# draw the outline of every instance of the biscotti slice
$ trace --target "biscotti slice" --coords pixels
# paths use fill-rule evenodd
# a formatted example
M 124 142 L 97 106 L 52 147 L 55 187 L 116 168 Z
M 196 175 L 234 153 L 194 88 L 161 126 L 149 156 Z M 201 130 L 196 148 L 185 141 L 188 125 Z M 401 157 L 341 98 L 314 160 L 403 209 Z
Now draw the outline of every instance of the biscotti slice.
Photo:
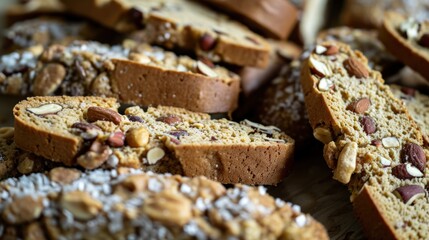
M 0 211 L 2 220 L 0 224 L 0 237 L 6 239 L 181 239 L 329 239 L 325 228 L 310 216 L 299 211 L 300 207 L 269 196 L 263 187 L 256 188 L 243 185 L 237 185 L 227 189 L 219 183 L 200 177 L 193 178 L 147 173 L 130 169 L 109 170 L 100 170 L 85 172 L 67 168 L 54 168 L 47 174 L 33 174 L 27 177 L 8 179 L 0 183 Z
M 14 177 L 37 172 L 43 172 L 60 165 L 60 164 L 51 161 L 47 161 L 44 159 L 28 152 L 18 149 L 14 141 L 14 129 L 10 127 L 1 127 L 0 130 L 0 181 L 7 178 Z
M 128 32 L 138 29 L 144 28 L 135 33 L 133 38 L 138 39 L 143 42 L 161 45 L 168 48 L 177 48 L 195 53 L 196 55 L 204 57 L 216 62 L 220 61 L 241 66 L 265 67 L 268 63 L 269 57 L 269 46 L 264 39 L 249 30 L 244 26 L 191 0 L 114 0 L 104 1 L 90 0 L 86 1 L 62 0 L 66 7 L 71 12 L 89 18 L 105 26 L 113 28 L 121 32 Z
M 293 29 L 298 19 L 298 10 L 292 3 L 287 0 L 231 0 L 206 0 L 204 1 L 215 7 L 219 10 L 227 12 L 234 15 L 249 26 L 269 37 L 280 39 L 287 39 L 290 33 Z
M 4 14 L 4 22 L 7 26 L 19 21 L 21 21 L 43 15 L 54 15 L 61 16 L 59 15 L 65 16 L 65 9 L 62 3 L 58 0 L 32 0 L 30 1 L 13 1 L 13 4 L 8 4 L 5 9 Z
M 332 41 L 339 41 L 348 44 L 352 49 L 361 51 L 368 59 L 368 66 L 373 69 L 381 72 L 385 80 L 389 76 L 396 74 L 402 68 L 403 64 L 398 60 L 386 51 L 382 43 L 379 41 L 377 31 L 373 30 L 355 29 L 347 27 L 338 27 L 332 28 L 319 33 L 317 42 Z
M 237 106 L 240 84 L 239 77 L 225 68 L 198 61 L 186 56 L 178 56 L 171 52 L 144 44 L 137 44 L 132 41 L 125 41 L 123 45 L 105 45 L 97 42 L 81 41 L 76 41 L 66 45 L 53 45 L 45 49 L 38 47 L 34 47 L 22 52 L 14 52 L 0 57 L 0 93 L 4 94 L 25 95 L 65 95 L 82 96 L 86 95 L 105 96 L 118 98 L 121 103 L 130 103 L 144 106 L 155 105 L 166 105 L 186 108 L 191 110 L 211 113 L 224 112 L 232 112 Z
M 421 93 L 415 89 L 407 87 L 403 87 L 396 85 L 390 85 L 392 91 L 396 98 L 402 100 L 405 104 L 409 112 L 413 119 L 421 129 L 424 141 L 427 146 L 429 146 L 429 96 L 425 95 Z
M 276 126 L 294 139 L 296 140 L 298 146 L 299 146 L 307 142 L 312 136 L 312 130 L 309 124 L 304 102 L 304 95 L 301 86 L 300 74 L 301 64 L 301 60 L 294 60 L 289 64 L 284 66 L 281 72 L 271 83 L 265 91 L 260 99 L 256 113 L 256 119 L 263 124 Z
M 325 52 L 313 52 L 305 62 L 302 71 L 302 82 L 309 118 L 316 138 L 325 144 L 324 157 L 329 167 L 334 169 L 334 178 L 343 183 L 348 183 L 356 211 L 368 236 L 375 239 L 426 239 L 428 235 L 426 211 L 421 211 L 428 207 L 429 201 L 424 190 L 428 182 L 427 174 L 429 170 L 426 161 L 429 152 L 423 146 L 423 140 L 420 130 L 409 114 L 404 104 L 393 95 L 389 87 L 384 83 L 380 73 L 373 70 L 367 66 L 367 59 L 358 51 L 352 51 L 349 46 L 338 42 L 326 42 L 320 44 L 328 49 L 335 48 L 335 53 Z
M 295 141 L 274 127 L 265 126 L 248 121 L 237 123 L 225 119 L 211 120 L 208 114 L 191 112 L 181 108 L 165 107 L 149 108 L 145 111 L 139 107 L 126 108 L 124 115 L 117 113 L 118 102 L 111 98 L 87 97 L 64 97 L 33 97 L 16 105 L 14 109 L 15 123 L 15 142 L 19 148 L 54 161 L 62 162 L 67 165 L 79 165 L 87 169 L 123 166 L 137 168 L 146 168 L 153 166 L 156 171 L 179 173 L 188 176 L 203 175 L 224 183 L 269 184 L 275 184 L 282 180 L 286 174 L 292 158 Z M 164 167 L 164 170 L 157 170 Z
M 388 51 L 411 68 L 419 73 L 428 80 L 429 78 L 429 71 L 427 67 L 429 64 L 429 22 L 419 22 L 412 17 L 408 18 L 403 15 L 393 12 L 387 12 L 385 15 L 382 27 L 380 28 L 379 35 L 380 40 L 382 41 Z

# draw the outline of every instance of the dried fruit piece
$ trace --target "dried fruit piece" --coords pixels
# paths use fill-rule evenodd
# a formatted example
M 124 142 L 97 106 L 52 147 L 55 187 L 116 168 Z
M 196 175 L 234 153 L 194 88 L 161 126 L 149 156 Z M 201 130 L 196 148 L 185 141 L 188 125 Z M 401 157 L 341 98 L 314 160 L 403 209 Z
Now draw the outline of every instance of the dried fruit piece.
M 123 132 L 115 132 L 111 134 L 110 134 L 107 140 L 107 144 L 112 147 L 120 147 L 124 146 L 125 136 Z
M 160 160 L 165 156 L 165 152 L 162 148 L 158 147 L 157 147 L 150 149 L 147 154 L 147 160 L 149 165 L 152 165 L 156 163 Z
M 426 157 L 424 151 L 422 147 L 414 143 L 408 143 L 403 146 L 403 147 L 401 151 L 401 160 L 404 162 L 409 162 L 414 166 L 420 170 L 423 173 L 426 165 Z
M 360 120 L 360 122 L 364 131 L 367 135 L 369 135 L 373 133 L 377 130 L 375 121 L 369 116 L 363 116 Z
M 361 98 L 355 101 L 350 103 L 346 108 L 347 110 L 352 111 L 359 114 L 365 113 L 369 108 L 371 104 L 371 102 L 369 98 L 365 97 L 363 98 Z
M 336 167 L 334 170 L 334 174 L 333 178 L 341 182 L 342 183 L 347 184 L 350 180 L 351 176 L 356 168 L 356 162 L 358 146 L 356 142 L 348 142 L 343 148 L 338 158 L 338 162 Z
M 167 133 L 169 134 L 173 136 L 174 136 L 179 139 L 179 138 L 183 136 L 187 136 L 189 135 L 187 131 L 185 130 L 174 130 Z
M 357 78 L 367 78 L 369 75 L 369 73 L 365 65 L 356 58 L 355 57 L 351 57 L 345 60 L 344 59 L 343 65 L 345 69 L 346 69 L 350 76 L 354 76 Z
M 210 35 L 211 34 L 205 33 L 200 37 L 199 43 L 201 50 L 205 51 L 209 51 L 215 48 L 215 47 L 217 43 L 217 39 Z
M 171 115 L 162 116 L 156 119 L 158 121 L 160 121 L 170 125 L 174 125 L 182 121 L 180 117 L 176 115 L 170 114 Z
M 400 179 L 412 179 L 418 177 L 423 177 L 424 175 L 419 169 L 413 166 L 409 163 L 404 163 L 406 164 L 402 164 L 398 165 L 393 168 L 392 169 L 392 174 L 396 177 Z
M 218 77 L 218 74 L 207 65 L 201 61 L 197 61 L 196 66 L 197 72 L 205 75 L 209 77 Z
M 87 118 L 89 122 L 102 121 L 109 121 L 118 124 L 120 123 L 122 119 L 120 114 L 113 110 L 112 109 L 104 108 L 96 106 L 93 106 L 88 108 L 87 114 Z
M 108 158 L 110 154 L 110 150 L 108 146 L 104 145 L 98 141 L 94 141 L 91 145 L 89 151 L 82 155 L 77 158 L 77 162 L 78 164 L 86 169 L 94 169 L 102 165 Z
M 318 85 L 318 89 L 321 91 L 327 91 L 331 90 L 334 86 L 334 84 L 330 79 L 322 78 L 321 80 L 320 78 Z
M 3 212 L 2 217 L 5 222 L 11 224 L 21 224 L 27 222 L 32 221 L 39 218 L 44 208 L 43 205 L 43 198 L 28 195 L 22 197 L 13 199 L 4 209 Z
M 383 147 L 388 148 L 392 148 L 401 146 L 400 145 L 400 144 L 399 140 L 395 137 L 386 137 L 381 140 L 382 142 Z
M 65 185 L 70 184 L 79 178 L 80 178 L 81 174 L 81 172 L 75 169 L 60 167 L 59 167 L 52 169 L 49 173 L 49 177 L 51 180 L 52 181 Z
M 63 193 L 60 203 L 62 207 L 72 213 L 74 217 L 80 220 L 89 220 L 96 216 L 102 208 L 102 203 L 99 201 L 91 197 L 87 192 L 77 191 L 73 191 L 69 192 Z
M 126 141 L 129 146 L 134 147 L 142 147 L 146 146 L 149 142 L 149 139 L 150 135 L 148 131 L 145 127 L 142 127 L 138 128 L 133 128 L 127 131 L 126 136 Z
M 28 108 L 26 109 L 29 111 L 37 115 L 41 115 L 54 114 L 59 112 L 64 108 L 60 105 L 55 103 L 51 103 L 49 104 L 45 104 L 38 107 Z
M 332 75 L 332 73 L 330 69 L 323 63 L 315 59 L 310 56 L 309 59 L 309 64 L 311 72 L 316 75 L 322 78 L 328 76 Z
M 404 185 L 406 186 L 399 187 L 395 189 L 393 193 L 398 197 L 406 204 L 411 204 L 417 199 L 426 195 L 423 187 L 418 185 Z

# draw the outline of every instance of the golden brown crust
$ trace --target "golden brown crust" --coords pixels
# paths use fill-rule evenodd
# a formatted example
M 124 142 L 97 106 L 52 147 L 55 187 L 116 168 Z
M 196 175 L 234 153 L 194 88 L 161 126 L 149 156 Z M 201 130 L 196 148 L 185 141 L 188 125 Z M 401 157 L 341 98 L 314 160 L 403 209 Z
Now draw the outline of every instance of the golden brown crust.
M 281 39 L 286 39 L 289 35 L 298 20 L 298 10 L 293 4 L 288 1 L 280 0 L 232 0 L 207 0 L 205 1 L 217 7 L 222 11 L 227 11 L 245 18 L 244 21 L 249 23 L 249 25 L 257 29 L 270 37 Z
M 355 198 L 353 202 L 354 210 L 356 214 L 360 220 L 367 236 L 372 239 L 401 239 L 396 234 L 393 227 L 389 223 L 383 215 L 383 211 L 379 209 L 378 205 L 379 203 L 372 196 L 374 190 L 373 188 L 365 185 L 359 195 Z
M 199 74 L 184 72 L 180 72 L 173 70 L 164 70 L 157 67 L 141 64 L 127 60 L 113 59 L 112 63 L 116 66 L 110 74 L 112 84 L 117 91 L 118 95 L 120 101 L 144 106 L 155 105 L 165 105 L 185 108 L 193 111 L 210 113 L 227 112 L 232 112 L 237 106 L 240 87 L 240 82 L 236 77 L 229 82 L 226 82 L 218 77 L 212 78 Z
M 386 49 L 396 57 L 402 61 L 407 65 L 413 69 L 418 72 L 428 80 L 429 78 L 429 71 L 428 67 L 429 61 L 427 50 L 417 45 L 416 43 L 404 38 L 400 33 L 398 29 L 401 23 L 407 20 L 403 15 L 393 12 L 387 12 L 385 15 L 384 20 L 379 32 L 379 38 L 383 43 Z

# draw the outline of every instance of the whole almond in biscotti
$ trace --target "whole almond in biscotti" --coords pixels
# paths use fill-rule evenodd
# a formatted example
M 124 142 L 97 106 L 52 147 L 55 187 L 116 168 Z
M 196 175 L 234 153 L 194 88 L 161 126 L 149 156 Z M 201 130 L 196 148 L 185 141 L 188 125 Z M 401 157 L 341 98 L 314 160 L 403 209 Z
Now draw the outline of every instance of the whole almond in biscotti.
M 275 184 L 285 177 L 293 155 L 294 141 L 276 127 L 264 125 L 247 120 L 235 122 L 224 119 L 211 119 L 209 114 L 194 112 L 181 108 L 158 106 L 145 109 L 137 106 L 128 107 L 123 115 L 117 112 L 119 105 L 116 99 L 96 97 L 52 97 L 33 97 L 19 103 L 14 109 L 15 121 L 15 139 L 17 146 L 32 153 L 67 166 L 78 166 L 83 169 L 94 170 L 98 168 L 113 169 L 128 167 L 161 173 L 179 174 L 189 176 L 205 176 L 224 183 Z M 38 108 L 49 104 L 61 106 L 61 111 L 51 114 L 35 114 L 27 109 Z M 261 155 L 267 156 L 261 159 Z
M 340 47 L 335 59 L 322 53 L 313 52 L 303 64 L 301 75 L 302 85 L 311 126 L 318 135 L 317 139 L 325 144 L 323 155 L 329 167 L 333 169 L 333 178 L 348 185 L 355 210 L 370 238 L 379 239 L 400 239 L 427 238 L 426 221 L 429 217 L 428 213 L 420 210 L 427 208 L 429 199 L 425 190 L 429 185 L 428 167 L 426 160 L 429 150 L 424 144 L 422 131 L 413 120 L 403 102 L 394 96 L 389 86 L 385 85 L 380 73 L 371 69 L 366 58 L 358 51 L 353 51 L 347 44 L 331 41 L 318 44 L 323 46 L 334 45 Z M 324 77 L 314 70 L 314 61 L 331 70 L 332 74 Z M 321 91 L 319 87 L 321 81 L 330 81 L 334 87 L 326 91 Z M 323 137 L 324 133 L 331 133 L 330 137 Z M 380 223 L 375 227 L 374 222 Z M 407 98 L 414 98 L 411 94 Z

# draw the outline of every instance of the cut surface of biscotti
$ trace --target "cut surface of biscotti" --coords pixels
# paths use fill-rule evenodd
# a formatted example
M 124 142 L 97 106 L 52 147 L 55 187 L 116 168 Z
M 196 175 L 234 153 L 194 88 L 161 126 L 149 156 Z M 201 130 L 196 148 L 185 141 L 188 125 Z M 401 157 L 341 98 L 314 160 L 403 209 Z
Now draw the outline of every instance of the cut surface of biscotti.
M 91 41 L 75 41 L 67 45 L 54 44 L 45 49 L 41 47 L 33 47 L 23 51 L 14 52 L 0 57 L 0 93 L 18 95 L 36 95 L 40 96 L 51 95 L 62 95 L 83 96 L 88 95 L 105 96 L 118 98 L 121 103 L 137 104 L 142 106 L 157 105 L 164 105 L 181 107 L 196 111 L 213 113 L 220 112 L 231 112 L 236 108 L 237 104 L 240 85 L 239 77 L 226 69 L 207 62 L 198 61 L 186 56 L 180 56 L 162 49 L 144 44 L 137 44 L 132 41 L 124 41 L 123 45 L 107 45 Z
M 211 10 L 195 1 L 185 0 L 114 0 L 104 1 L 90 0 L 85 2 L 70 0 L 62 0 L 66 7 L 70 12 L 87 17 L 105 26 L 110 27 L 122 32 L 129 32 L 143 27 L 143 30 L 134 33 L 134 38 L 144 42 L 161 45 L 170 48 L 179 48 L 183 50 L 194 52 L 196 55 L 204 57 L 216 62 L 220 61 L 241 66 L 248 66 L 263 67 L 268 64 L 269 52 L 269 46 L 264 39 L 249 30 L 245 26 Z
M 308 123 L 308 118 L 305 107 L 304 100 L 304 95 L 301 88 L 300 72 L 301 66 L 300 60 L 296 60 L 284 66 L 279 76 L 274 79 L 265 91 L 261 99 L 258 104 L 257 115 L 257 120 L 263 124 L 276 126 L 293 138 L 297 141 L 297 145 L 299 145 L 312 137 L 312 131 L 311 127 Z
M 390 85 L 392 91 L 395 97 L 403 101 L 413 119 L 417 124 L 422 131 L 422 135 L 426 145 L 429 146 L 429 96 L 421 93 L 415 89 L 407 87 L 404 87 L 396 85 Z
M 36 155 L 23 151 L 17 148 L 14 142 L 14 129 L 10 127 L 2 127 L 0 130 L 0 180 L 11 177 L 14 177 L 26 174 L 37 172 L 43 172 L 52 168 L 59 165 L 58 164 L 50 161 L 44 161 L 41 157 L 37 157 Z
M 245 23 L 250 27 L 263 34 L 276 39 L 287 39 L 287 38 L 293 29 L 298 19 L 298 10 L 291 2 L 282 0 L 207 0 L 203 0 L 221 11 L 226 11 Z
M 265 126 L 248 121 L 237 123 L 225 119 L 211 120 L 208 114 L 191 112 L 181 108 L 165 107 L 149 108 L 145 111 L 139 107 L 126 108 L 124 115 L 117 113 L 118 103 L 112 98 L 86 97 L 33 97 L 16 105 L 14 109 L 15 123 L 15 143 L 22 149 L 54 161 L 58 161 L 68 165 L 79 165 L 90 170 L 102 166 L 123 166 L 137 168 L 154 165 L 158 169 L 164 166 L 164 170 L 156 171 L 179 173 L 189 176 L 203 175 L 224 183 L 269 184 L 276 184 L 284 177 L 293 154 L 294 140 L 274 127 Z
M 328 49 L 335 47 L 336 52 L 313 52 L 304 64 L 301 77 L 309 118 L 316 138 L 325 144 L 324 157 L 329 166 L 334 169 L 334 178 L 343 183 L 348 183 L 356 211 L 368 236 L 377 239 L 381 238 L 394 239 L 424 239 L 428 237 L 427 218 L 427 211 L 423 210 L 429 206 L 429 199 L 426 192 L 428 167 L 426 163 L 428 152 L 423 146 L 423 140 L 420 130 L 401 101 L 394 97 L 389 87 L 385 85 L 380 73 L 368 67 L 366 58 L 358 51 L 352 51 L 348 45 L 337 42 L 326 42 L 320 44 Z
M 219 183 L 200 177 L 191 178 L 142 172 L 131 169 L 99 170 L 84 172 L 69 168 L 54 168 L 47 174 L 33 174 L 26 177 L 8 179 L 0 183 L 0 209 L 1 227 L 0 237 L 7 239 L 31 238 L 40 239 L 208 239 L 329 239 L 325 228 L 310 216 L 301 212 L 300 207 L 269 196 L 263 187 L 256 188 L 243 185 L 237 185 L 227 189 Z
M 354 29 L 347 27 L 338 27 L 334 28 L 328 29 L 319 33 L 318 37 L 317 42 L 332 41 L 338 41 L 343 42 L 349 45 L 352 49 L 361 51 L 368 59 L 368 66 L 373 69 L 381 72 L 384 78 L 397 73 L 402 67 L 401 62 L 387 52 L 383 45 L 378 38 L 377 30 Z
M 407 18 L 406 16 L 393 12 L 387 12 L 385 15 L 384 20 L 379 32 L 379 37 L 388 51 L 411 68 L 420 74 L 428 80 L 429 78 L 429 70 L 427 67 L 429 64 L 429 22 L 422 21 L 418 21 L 412 17 Z

